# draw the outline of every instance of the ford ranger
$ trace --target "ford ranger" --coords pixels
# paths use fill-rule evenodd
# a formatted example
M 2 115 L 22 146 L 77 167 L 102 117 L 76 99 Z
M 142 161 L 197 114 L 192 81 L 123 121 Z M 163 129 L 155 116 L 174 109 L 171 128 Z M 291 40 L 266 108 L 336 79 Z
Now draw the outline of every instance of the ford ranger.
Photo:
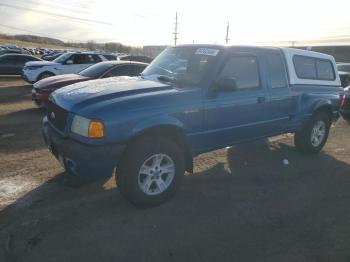
M 193 157 L 199 154 L 246 141 L 273 136 L 285 133 L 294 133 L 295 146 L 300 151 L 307 153 L 318 153 L 326 142 L 332 122 L 338 119 L 342 96 L 339 78 L 334 60 L 332 56 L 309 51 L 285 48 L 252 47 L 238 46 L 227 47 L 216 45 L 184 45 L 167 48 L 145 69 L 140 77 L 121 77 L 87 81 L 67 86 L 52 93 L 49 100 L 47 115 L 43 121 L 43 132 L 46 143 L 52 152 L 70 174 L 85 177 L 100 177 L 115 174 L 120 192 L 132 203 L 142 206 L 155 206 L 169 199 L 179 187 L 183 178 L 185 171 L 192 172 Z

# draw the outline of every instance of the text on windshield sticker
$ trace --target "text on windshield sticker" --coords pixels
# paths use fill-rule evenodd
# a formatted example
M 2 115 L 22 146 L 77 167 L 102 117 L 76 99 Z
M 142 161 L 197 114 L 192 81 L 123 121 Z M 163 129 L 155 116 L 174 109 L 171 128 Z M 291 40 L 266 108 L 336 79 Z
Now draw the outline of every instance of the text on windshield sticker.
M 215 56 L 217 55 L 219 51 L 218 49 L 202 48 L 198 48 L 195 53 L 195 54 L 202 55 Z

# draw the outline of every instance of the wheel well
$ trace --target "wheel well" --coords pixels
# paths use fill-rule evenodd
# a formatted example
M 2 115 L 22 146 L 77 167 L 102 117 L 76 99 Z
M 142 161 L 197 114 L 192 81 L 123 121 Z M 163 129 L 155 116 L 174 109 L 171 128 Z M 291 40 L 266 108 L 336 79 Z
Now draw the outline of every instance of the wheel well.
M 313 114 L 317 113 L 318 112 L 322 112 L 326 113 L 329 118 L 330 121 L 332 121 L 332 109 L 330 105 L 324 105 L 318 108 L 317 109 Z
M 193 159 L 191 147 L 187 141 L 185 135 L 179 128 L 171 126 L 159 126 L 157 127 L 153 127 L 145 130 L 132 139 L 128 144 L 129 145 L 146 136 L 156 137 L 160 137 L 164 138 L 169 139 L 175 142 L 183 152 L 184 154 L 185 165 L 186 171 L 193 173 Z
M 38 81 L 40 80 L 42 75 L 45 74 L 49 74 L 53 76 L 54 76 L 56 75 L 52 72 L 48 71 L 43 71 L 45 72 L 40 73 L 37 78 L 37 82 Z

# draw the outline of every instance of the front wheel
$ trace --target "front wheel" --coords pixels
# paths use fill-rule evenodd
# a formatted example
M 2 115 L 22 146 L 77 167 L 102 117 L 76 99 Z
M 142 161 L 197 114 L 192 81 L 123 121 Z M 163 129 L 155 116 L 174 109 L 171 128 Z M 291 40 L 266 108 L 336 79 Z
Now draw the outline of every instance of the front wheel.
M 45 73 L 41 73 L 38 78 L 37 81 L 41 81 L 40 80 L 56 75 L 50 72 L 43 72 Z
M 295 133 L 294 140 L 296 148 L 300 151 L 306 153 L 318 153 L 322 149 L 326 142 L 328 137 L 330 126 L 330 121 L 329 117 L 326 113 L 322 112 L 318 112 L 313 115 L 310 121 L 305 126 L 301 131 Z
M 144 137 L 132 145 L 127 151 L 117 172 L 116 178 L 118 187 L 122 195 L 128 200 L 137 206 L 146 207 L 156 206 L 168 200 L 176 191 L 181 183 L 185 170 L 184 158 L 181 149 L 172 141 L 162 138 Z

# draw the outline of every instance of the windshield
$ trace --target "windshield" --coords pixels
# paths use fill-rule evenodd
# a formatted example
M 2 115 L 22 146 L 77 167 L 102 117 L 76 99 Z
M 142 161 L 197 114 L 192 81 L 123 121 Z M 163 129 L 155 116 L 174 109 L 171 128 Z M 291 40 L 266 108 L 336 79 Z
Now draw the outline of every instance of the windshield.
M 165 76 L 173 79 L 182 84 L 187 85 L 196 85 L 201 81 L 211 65 L 219 51 L 219 49 L 207 48 L 199 48 L 195 46 L 185 46 L 183 47 L 175 47 L 169 48 L 164 51 L 143 71 L 142 76 L 148 78 L 146 77 L 159 76 Z
M 60 56 L 53 60 L 53 62 L 61 63 L 67 60 L 71 55 L 70 53 L 65 53 L 61 55 Z
M 105 63 L 101 62 L 103 63 L 98 63 L 91 66 L 79 72 L 79 75 L 87 77 L 96 78 L 100 77 L 100 76 L 110 68 L 111 68 L 115 65 L 109 63 Z

